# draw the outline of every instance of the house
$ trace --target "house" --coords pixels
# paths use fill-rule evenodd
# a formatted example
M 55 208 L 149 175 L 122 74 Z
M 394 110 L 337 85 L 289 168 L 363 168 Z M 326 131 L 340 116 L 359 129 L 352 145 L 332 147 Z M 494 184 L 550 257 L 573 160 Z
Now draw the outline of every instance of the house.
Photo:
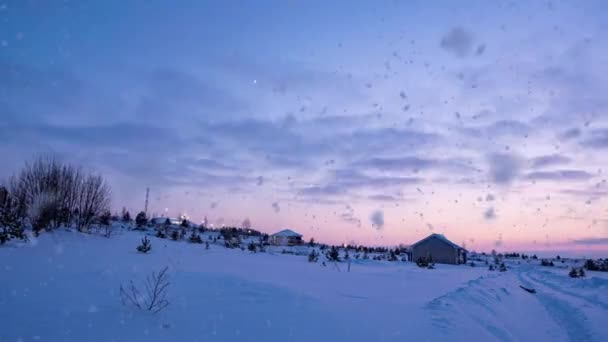
M 466 263 L 467 251 L 449 240 L 442 234 L 432 234 L 410 246 L 410 251 L 413 261 L 417 261 L 421 258 L 431 258 L 433 262 L 447 264 L 462 264 Z
M 284 245 L 282 246 L 291 245 L 297 245 L 302 243 L 302 235 L 299 234 L 289 229 L 285 229 L 281 231 L 274 234 L 270 235 L 269 239 L 269 243 L 276 245 Z
M 163 217 L 155 217 L 150 220 L 150 224 L 151 223 L 155 225 L 165 225 L 167 220 L 169 220 L 171 224 L 176 226 L 181 225 L 182 222 L 183 221 L 175 218 Z

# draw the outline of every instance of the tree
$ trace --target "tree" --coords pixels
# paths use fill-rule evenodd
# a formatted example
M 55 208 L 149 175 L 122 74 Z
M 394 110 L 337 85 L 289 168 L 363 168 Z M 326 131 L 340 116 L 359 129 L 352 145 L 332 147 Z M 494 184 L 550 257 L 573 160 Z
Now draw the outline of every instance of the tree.
M 99 223 L 102 225 L 107 226 L 111 225 L 111 212 L 108 210 L 107 210 L 103 212 L 99 218 Z
M 256 252 L 256 246 L 252 240 L 248 245 L 248 250 L 254 253 Z
M 130 223 L 132 220 L 130 213 L 127 209 L 123 207 L 122 212 L 122 221 L 126 223 Z
M 24 231 L 23 226 L 19 217 L 16 202 L 6 191 L 3 196 L 5 198 L 0 198 L 0 245 L 14 238 L 22 240 L 27 240 L 27 236 Z
M 309 247 L 314 247 L 315 242 L 314 238 L 311 238 L 309 242 Z
M 578 278 L 579 276 L 579 274 L 575 268 L 572 268 L 569 273 L 569 276 L 572 278 Z
M 334 246 L 332 246 L 330 250 L 327 252 L 326 256 L 329 261 L 334 261 L 339 262 L 340 260 L 339 253 L 338 249 Z
M 587 259 L 583 267 L 588 270 L 591 271 L 599 271 L 600 269 L 593 259 Z
M 138 213 L 135 219 L 135 224 L 136 222 L 137 227 L 141 228 L 148 224 L 148 219 L 145 212 L 141 211 L 142 212 Z
M 308 262 L 316 262 L 318 261 L 319 253 L 317 253 L 314 249 L 309 253 L 308 258 Z
M 580 278 L 584 278 L 586 276 L 585 272 L 583 268 L 580 268 L 578 273 L 578 277 Z
M 151 249 L 151 242 L 146 238 L 148 237 L 144 237 L 142 240 L 142 243 L 136 248 L 138 252 L 144 253 L 144 254 L 148 253 Z
M 181 223 L 181 226 L 185 228 L 189 228 L 190 226 L 189 222 L 185 219 L 183 219 Z

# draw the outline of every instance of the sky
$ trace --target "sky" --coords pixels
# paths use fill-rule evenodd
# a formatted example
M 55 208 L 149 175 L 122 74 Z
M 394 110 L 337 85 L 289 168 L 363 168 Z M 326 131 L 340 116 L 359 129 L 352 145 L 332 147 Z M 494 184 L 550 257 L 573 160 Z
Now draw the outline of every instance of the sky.
M 146 188 L 150 189 L 150 212 L 159 215 L 187 214 L 194 222 L 252 227 L 268 233 L 287 227 L 323 242 L 380 245 L 410 244 L 432 233 L 440 233 L 471 250 L 569 251 L 581 254 L 608 253 L 608 63 L 608 4 L 604 1 L 260 1 L 0 1 L 0 179 L 5 179 L 34 157 L 49 154 L 103 174 L 112 188 L 112 206 L 117 212 L 124 206 L 133 213 L 143 210 Z

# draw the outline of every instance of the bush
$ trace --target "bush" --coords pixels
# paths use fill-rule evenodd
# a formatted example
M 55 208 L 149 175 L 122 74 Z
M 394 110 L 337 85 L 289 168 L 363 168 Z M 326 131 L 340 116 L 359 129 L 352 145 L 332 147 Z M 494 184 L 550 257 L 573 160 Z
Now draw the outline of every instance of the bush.
M 254 253 L 256 252 L 256 244 L 255 246 L 254 242 L 250 242 L 248 245 L 248 250 Z
M 578 271 L 574 268 L 572 268 L 569 273 L 569 276 L 572 278 L 578 278 L 579 276 L 579 275 Z
M 109 209 L 110 189 L 102 177 L 91 173 L 85 173 L 80 169 L 69 164 L 63 163 L 52 157 L 42 157 L 31 163 L 27 163 L 19 173 L 11 178 L 10 185 L 10 192 L 17 204 L 19 217 L 29 219 L 35 231 L 60 227 L 75 224 L 80 231 L 87 230 L 96 218 Z
M 176 241 L 178 240 L 180 236 L 177 230 L 174 230 L 172 231 L 170 236 L 172 240 Z
M 329 261 L 333 261 L 337 262 L 341 261 L 339 255 L 339 253 L 338 249 L 334 246 L 332 246 L 330 250 L 326 253 L 326 256 Z
M 506 272 L 507 270 L 507 268 L 504 262 L 500 264 L 499 269 L 500 272 Z
M 495 270 L 494 266 L 490 264 L 488 270 L 490 271 L 494 271 Z
M 314 249 L 309 253 L 308 258 L 308 262 L 317 262 L 319 257 L 319 253 L 317 253 Z
M 123 305 L 127 306 L 131 306 L 137 309 L 149 311 L 157 313 L 165 308 L 169 305 L 167 298 L 167 291 L 169 286 L 168 267 L 164 267 L 158 274 L 154 273 L 147 277 L 143 287 L 145 292 L 143 292 L 131 281 L 127 287 L 120 286 L 120 295 Z
M 554 263 L 551 261 L 546 259 L 542 259 L 541 262 L 541 266 L 554 266 Z
M 27 240 L 27 236 L 24 231 L 23 226 L 19 217 L 16 202 L 6 194 L 7 198 L 2 201 L 5 203 L 0 203 L 0 245 L 1 245 L 14 238 L 22 240 Z
M 588 270 L 591 271 L 599 271 L 600 269 L 600 267 L 596 264 L 594 260 L 588 259 L 585 263 L 583 267 Z
M 580 278 L 584 278 L 586 275 L 583 268 L 580 268 L 578 273 L 578 277 Z
M 194 229 L 189 237 L 189 242 L 194 243 L 202 244 L 203 243 L 202 239 L 199 235 L 195 233 L 195 231 Z
M 151 249 L 151 244 L 147 237 L 144 237 L 142 240 L 142 244 L 137 247 L 137 251 L 143 253 L 148 253 Z
M 428 258 L 423 257 L 419 257 L 416 261 L 417 266 L 423 268 L 428 268 L 429 266 L 433 266 L 432 259 L 433 258 L 429 256 Z

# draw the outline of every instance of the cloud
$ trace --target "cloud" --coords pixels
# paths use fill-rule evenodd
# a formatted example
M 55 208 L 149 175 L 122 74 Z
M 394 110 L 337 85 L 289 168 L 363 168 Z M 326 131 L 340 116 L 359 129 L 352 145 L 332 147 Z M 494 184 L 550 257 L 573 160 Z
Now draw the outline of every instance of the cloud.
M 473 47 L 474 40 L 472 34 L 468 31 L 461 27 L 455 27 L 450 30 L 440 41 L 440 46 L 444 49 L 452 53 L 458 57 L 465 57 L 470 54 Z
M 375 229 L 379 230 L 383 229 L 385 223 L 384 220 L 384 214 L 382 210 L 375 210 L 370 216 L 370 221 Z
M 546 171 L 532 172 L 525 175 L 524 178 L 535 181 L 551 180 L 556 181 L 561 181 L 574 180 L 572 181 L 581 180 L 585 180 L 589 179 L 593 177 L 593 175 L 585 171 L 579 170 L 559 170 L 555 171 Z
M 492 220 L 496 218 L 496 214 L 494 208 L 492 207 L 488 208 L 484 211 L 484 218 L 487 220 Z
M 361 220 L 354 215 L 354 210 L 350 205 L 346 205 L 345 208 L 345 212 L 340 215 L 340 218 L 345 222 L 349 224 L 353 224 L 359 227 L 361 227 Z
M 398 202 L 403 200 L 402 198 L 393 196 L 391 195 L 379 194 L 377 195 L 372 195 L 367 197 L 368 199 L 373 201 L 390 202 Z
M 272 202 L 272 207 L 275 213 L 281 212 L 279 211 L 281 210 L 278 202 L 274 202 L 273 204 Z
M 570 163 L 572 160 L 568 157 L 562 155 L 556 154 L 552 154 L 550 155 L 546 155 L 537 157 L 530 159 L 530 163 L 532 168 L 541 168 L 549 166 L 559 165 L 566 164 Z
M 597 149 L 608 149 L 608 129 L 599 129 L 591 132 L 591 136 L 585 139 L 582 143 L 585 146 Z
M 498 153 L 487 155 L 487 160 L 489 164 L 489 175 L 491 180 L 497 184 L 506 185 L 510 184 L 514 180 L 516 179 L 519 173 L 521 165 L 519 158 L 512 154 Z
M 258 176 L 256 179 L 256 184 L 257 186 L 261 186 L 264 182 L 264 177 L 262 176 Z
M 577 138 L 581 135 L 581 130 L 578 128 L 572 128 L 570 129 L 569 129 L 559 133 L 558 135 L 558 139 L 563 140 L 569 140 Z
M 598 237 L 596 238 L 592 237 L 590 238 L 577 239 L 573 240 L 574 245 L 575 244 L 592 245 L 608 245 L 608 238 L 602 238 Z

